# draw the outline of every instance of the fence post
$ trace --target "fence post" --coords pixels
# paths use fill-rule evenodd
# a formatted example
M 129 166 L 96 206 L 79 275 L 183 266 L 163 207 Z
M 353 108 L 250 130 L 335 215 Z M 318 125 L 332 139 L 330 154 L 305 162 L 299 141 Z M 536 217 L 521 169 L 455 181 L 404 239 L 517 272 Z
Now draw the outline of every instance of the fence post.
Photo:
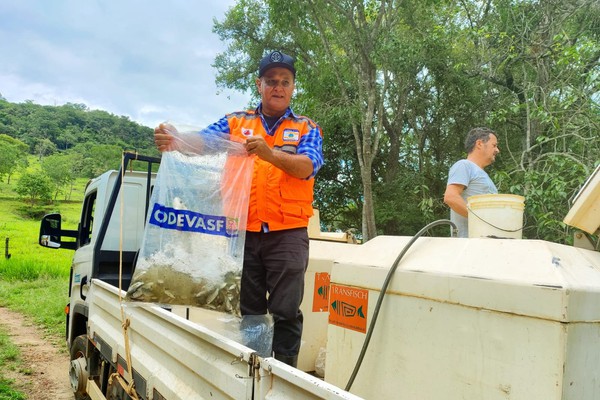
M 5 259 L 10 259 L 11 255 L 9 252 L 9 237 L 6 237 L 5 244 Z

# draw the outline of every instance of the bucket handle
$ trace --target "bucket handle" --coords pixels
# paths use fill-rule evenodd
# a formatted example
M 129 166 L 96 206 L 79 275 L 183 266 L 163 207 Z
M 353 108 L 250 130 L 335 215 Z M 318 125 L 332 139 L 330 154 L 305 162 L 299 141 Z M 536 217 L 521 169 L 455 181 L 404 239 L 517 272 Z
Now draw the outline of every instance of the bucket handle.
M 469 211 L 479 219 L 490 226 L 501 231 L 506 232 L 517 232 L 523 230 L 523 228 L 526 226 L 524 225 L 519 228 L 512 230 L 504 229 L 497 226 L 485 220 L 479 216 L 467 205 L 467 207 L 468 211 Z

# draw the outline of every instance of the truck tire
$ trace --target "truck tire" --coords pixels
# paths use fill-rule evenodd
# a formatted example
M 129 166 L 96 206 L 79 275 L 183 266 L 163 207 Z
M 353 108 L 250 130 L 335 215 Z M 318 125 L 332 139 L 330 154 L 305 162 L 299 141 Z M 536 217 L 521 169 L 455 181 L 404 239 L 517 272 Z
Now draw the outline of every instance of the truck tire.
M 86 390 L 87 372 L 86 350 L 87 346 L 87 335 L 80 335 L 73 340 L 70 350 L 70 360 L 71 360 L 69 373 L 71 386 L 76 400 L 90 400 L 90 398 L 87 394 Z

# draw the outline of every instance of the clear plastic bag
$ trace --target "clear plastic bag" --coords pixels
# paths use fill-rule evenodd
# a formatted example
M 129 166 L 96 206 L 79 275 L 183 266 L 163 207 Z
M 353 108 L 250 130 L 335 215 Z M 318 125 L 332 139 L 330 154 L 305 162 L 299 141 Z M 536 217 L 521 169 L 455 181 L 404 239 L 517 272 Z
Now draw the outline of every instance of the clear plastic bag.
M 154 186 L 143 240 L 134 274 L 126 296 L 127 301 L 194 306 L 240 315 L 239 301 L 245 232 L 254 158 L 248 156 L 243 144 L 232 140 L 226 136 L 196 131 L 186 132 L 173 132 L 179 151 L 164 152 Z
M 263 315 L 247 315 L 243 316 L 240 323 L 241 343 L 250 348 L 256 351 L 259 356 L 264 357 L 272 357 L 272 344 L 274 329 L 274 321 L 271 314 L 265 314 Z

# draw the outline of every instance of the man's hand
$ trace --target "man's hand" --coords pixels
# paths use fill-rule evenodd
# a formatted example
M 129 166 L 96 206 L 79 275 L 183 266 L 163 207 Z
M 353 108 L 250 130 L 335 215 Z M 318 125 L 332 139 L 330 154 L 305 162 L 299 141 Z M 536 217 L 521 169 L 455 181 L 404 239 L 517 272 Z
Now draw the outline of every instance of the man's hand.
M 269 162 L 273 164 L 273 151 L 268 145 L 262 136 L 249 136 L 244 145 L 248 154 L 252 154 L 256 155 L 261 159 L 265 161 Z
M 176 150 L 176 144 L 174 139 L 174 135 L 178 133 L 174 126 L 167 123 L 162 123 L 154 129 L 154 140 L 158 150 L 162 152 Z

